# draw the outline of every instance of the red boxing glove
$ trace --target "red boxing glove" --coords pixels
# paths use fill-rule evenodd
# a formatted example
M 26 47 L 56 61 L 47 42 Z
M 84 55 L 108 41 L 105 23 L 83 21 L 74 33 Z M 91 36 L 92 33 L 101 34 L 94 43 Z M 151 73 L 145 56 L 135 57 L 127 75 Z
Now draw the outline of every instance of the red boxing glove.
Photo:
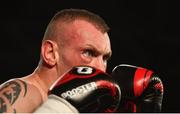
M 148 69 L 130 65 L 123 64 L 118 66 L 113 69 L 112 76 L 118 83 L 121 88 L 122 95 L 121 96 L 121 102 L 119 106 L 118 112 L 160 112 L 163 98 L 163 85 L 161 80 L 153 71 L 149 70 Z
M 69 71 L 62 76 L 54 83 L 50 89 L 49 94 L 53 94 L 66 100 L 71 104 L 80 112 L 115 112 L 120 102 L 121 94 L 120 89 L 117 83 L 107 74 L 99 70 L 92 67 L 86 66 L 77 66 L 79 67 L 74 67 Z

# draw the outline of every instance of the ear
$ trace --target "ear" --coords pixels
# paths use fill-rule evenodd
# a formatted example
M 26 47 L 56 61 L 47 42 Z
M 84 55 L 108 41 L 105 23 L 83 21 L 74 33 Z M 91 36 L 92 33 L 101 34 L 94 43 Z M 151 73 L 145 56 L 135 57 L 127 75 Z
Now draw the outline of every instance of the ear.
M 57 52 L 57 48 L 58 48 L 56 43 L 50 40 L 46 40 L 44 41 L 43 42 L 41 48 L 41 54 L 45 63 L 51 67 L 57 64 L 58 55 Z

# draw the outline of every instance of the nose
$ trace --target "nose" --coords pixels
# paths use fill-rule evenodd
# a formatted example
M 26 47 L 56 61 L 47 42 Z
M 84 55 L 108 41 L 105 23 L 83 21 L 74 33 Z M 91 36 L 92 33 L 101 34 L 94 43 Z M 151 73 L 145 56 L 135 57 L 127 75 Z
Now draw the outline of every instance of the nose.
M 106 71 L 107 63 L 105 62 L 104 61 L 102 58 L 99 58 L 95 60 L 93 65 L 92 66 L 96 68 L 105 72 Z

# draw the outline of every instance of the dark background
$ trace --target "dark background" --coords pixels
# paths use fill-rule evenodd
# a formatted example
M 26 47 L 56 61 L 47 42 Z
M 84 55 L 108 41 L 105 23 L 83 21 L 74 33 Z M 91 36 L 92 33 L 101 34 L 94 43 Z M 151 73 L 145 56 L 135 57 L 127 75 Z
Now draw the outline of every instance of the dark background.
M 112 58 L 109 62 L 108 71 L 109 73 L 116 65 L 124 63 L 144 67 L 150 69 L 160 74 L 160 76 L 164 83 L 164 89 L 165 89 L 162 112 L 180 112 L 179 85 L 179 57 L 180 59 L 179 50 L 179 27 L 180 23 L 179 12 L 180 11 L 178 2 L 168 1 L 163 0 L 163 1 L 156 0 L 152 1 L 145 1 L 115 0 L 111 1 L 105 0 L 51 0 L 47 1 L 43 0 L 23 0 L 19 1 L 11 0 L 7 0 L 0 4 L 0 69 L 0 83 L 1 83 L 11 78 L 20 77 L 31 73 L 36 67 L 39 61 L 40 45 L 45 29 L 51 18 L 57 11 L 66 8 L 83 8 L 98 14 L 105 19 L 111 30 L 109 34 L 111 39 L 113 54 Z

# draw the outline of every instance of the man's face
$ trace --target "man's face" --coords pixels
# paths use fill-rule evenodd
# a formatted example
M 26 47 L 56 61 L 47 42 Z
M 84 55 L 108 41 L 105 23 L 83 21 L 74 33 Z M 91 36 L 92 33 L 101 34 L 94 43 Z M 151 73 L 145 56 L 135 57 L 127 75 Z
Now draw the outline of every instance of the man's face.
M 99 69 L 103 71 L 106 71 L 107 64 L 107 60 L 110 58 L 112 51 L 111 53 L 111 49 L 109 37 L 107 33 L 103 33 L 96 28 L 91 24 L 85 21 L 81 20 L 77 20 L 72 23 L 68 24 L 63 31 L 64 32 L 63 35 L 64 41 L 62 46 L 59 46 L 59 55 L 58 68 L 61 75 L 72 67 L 78 65 L 86 65 L 94 67 Z

